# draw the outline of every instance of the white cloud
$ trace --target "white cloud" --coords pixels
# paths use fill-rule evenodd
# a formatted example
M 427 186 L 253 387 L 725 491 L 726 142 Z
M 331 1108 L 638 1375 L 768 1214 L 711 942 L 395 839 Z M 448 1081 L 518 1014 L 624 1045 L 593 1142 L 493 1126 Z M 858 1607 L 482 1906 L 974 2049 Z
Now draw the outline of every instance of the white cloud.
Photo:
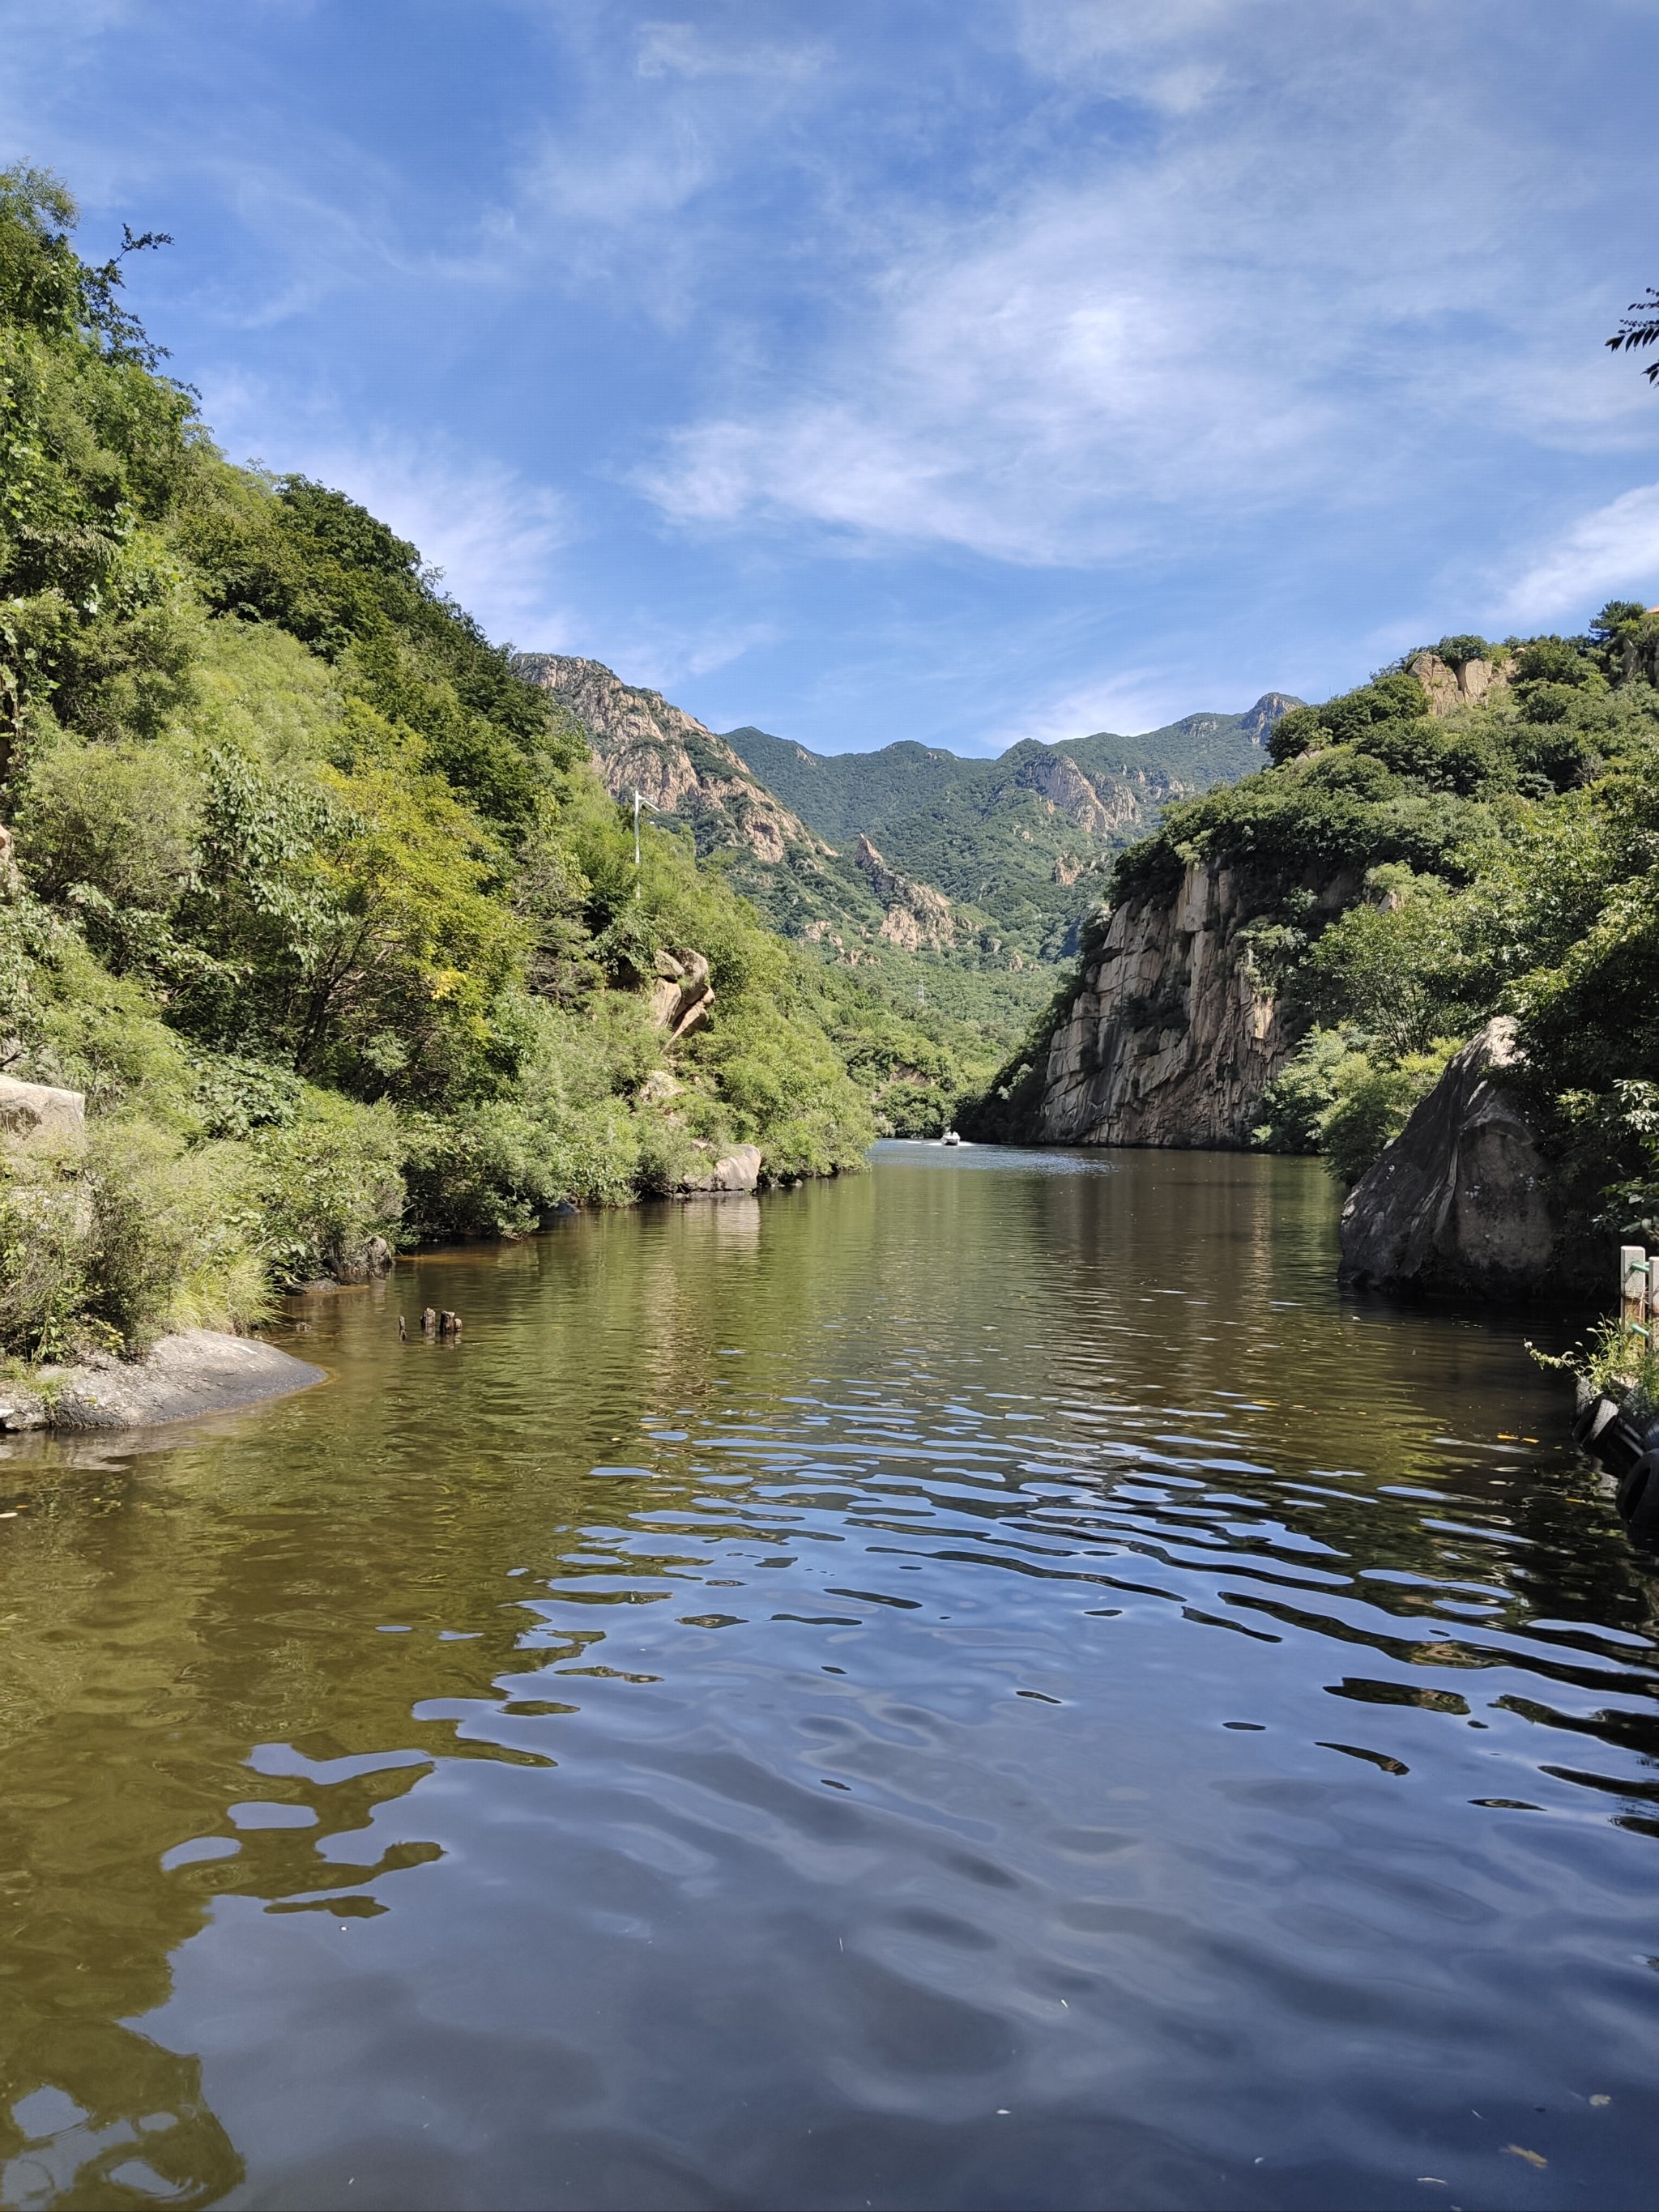
M 1108 731 L 1130 736 L 1164 726 L 1182 715 L 1201 709 L 1194 703 L 1194 679 L 1190 672 L 1147 667 L 1129 667 L 1063 690 L 981 740 L 982 749 L 997 753 L 1026 738 L 1048 744 Z M 1249 701 L 1219 705 L 1214 711 L 1237 712 Z
M 759 520 L 820 524 L 842 549 L 933 544 L 1025 563 L 1085 562 L 1188 550 L 1194 532 L 1246 534 L 1300 501 L 1323 510 L 1392 506 L 1437 441 L 1455 445 L 1501 428 L 1583 447 L 1649 441 L 1636 395 L 1608 376 L 1591 277 L 1537 289 L 1542 237 L 1594 198 L 1593 155 L 1564 174 L 1497 78 L 1480 78 L 1424 0 L 1360 0 L 1340 12 L 1285 0 L 1104 0 L 1025 12 L 1024 58 L 1073 100 L 1093 71 L 1095 94 L 1139 104 L 1139 127 L 1090 132 L 1066 162 L 1017 161 L 988 198 L 894 211 L 885 258 L 872 271 L 849 261 L 823 336 L 791 332 L 766 362 L 737 352 L 726 400 L 669 431 L 635 480 L 676 521 L 728 529 Z
M 716 672 L 737 662 L 753 649 L 776 642 L 779 633 L 775 624 L 760 621 L 734 623 L 715 622 L 683 629 L 656 622 L 611 629 L 607 645 L 567 648 L 590 652 L 608 663 L 625 681 L 672 694 L 675 686 Z
M 1659 588 L 1659 483 L 1635 489 L 1574 522 L 1534 562 L 1500 604 L 1504 618 L 1523 626 L 1567 617 L 1581 621 L 1609 597 L 1624 597 L 1636 591 L 1647 597 Z
M 755 515 L 802 516 L 844 532 L 961 545 L 993 557 L 1042 563 L 1123 555 L 1164 533 L 1168 519 L 1278 505 L 1328 474 L 1347 410 L 1329 387 L 1330 373 L 1352 344 L 1345 332 L 1317 330 L 1310 272 L 1267 267 L 1224 204 L 1242 181 L 1212 155 L 1090 187 L 1042 191 L 966 239 L 945 228 L 927 250 L 884 272 L 840 355 L 816 364 L 817 388 L 787 403 L 685 426 L 638 480 L 678 520 L 726 525 Z M 1205 235 L 1199 254 L 1177 244 L 1182 224 Z M 1284 346 L 1265 337 L 1273 322 L 1285 327 Z
M 324 450 L 312 456 L 307 471 L 350 493 L 442 570 L 447 588 L 497 641 L 511 637 L 544 649 L 568 623 L 554 596 L 553 562 L 568 536 L 567 509 L 556 494 L 532 484 L 499 464 L 433 453 L 400 441 L 386 441 L 366 448 Z
M 1189 49 L 1240 14 L 1238 0 L 1022 0 L 1017 20 L 1017 40 L 1023 57 L 1033 70 L 1074 89 L 1082 79 L 1096 88 L 1130 94 L 1171 114 L 1188 114 L 1206 103 L 1222 86 L 1227 72 L 1218 58 L 1192 59 Z
M 825 50 L 816 43 L 793 45 L 768 41 L 738 43 L 719 40 L 692 23 L 655 21 L 641 24 L 637 33 L 637 73 L 643 77 L 677 76 L 692 78 L 708 76 L 796 80 L 813 75 L 823 63 Z

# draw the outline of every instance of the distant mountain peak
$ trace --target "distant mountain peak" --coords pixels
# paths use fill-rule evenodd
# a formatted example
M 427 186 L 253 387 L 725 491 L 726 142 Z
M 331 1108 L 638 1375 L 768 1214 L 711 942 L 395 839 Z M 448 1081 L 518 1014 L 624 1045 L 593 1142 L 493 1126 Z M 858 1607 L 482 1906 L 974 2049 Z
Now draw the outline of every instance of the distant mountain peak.
M 1304 702 L 1295 696 L 1270 691 L 1262 695 L 1242 718 L 1243 725 L 1252 742 L 1259 746 L 1263 744 L 1267 732 L 1285 713 Z

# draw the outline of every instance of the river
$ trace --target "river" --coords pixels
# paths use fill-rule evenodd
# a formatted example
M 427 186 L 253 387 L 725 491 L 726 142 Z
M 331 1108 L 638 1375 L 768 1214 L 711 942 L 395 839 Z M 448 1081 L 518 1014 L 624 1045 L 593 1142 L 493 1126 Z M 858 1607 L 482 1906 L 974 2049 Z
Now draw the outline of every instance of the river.
M 1334 1199 L 1314 1163 L 1204 1154 L 1015 1152 L 890 1145 L 865 1176 L 767 1197 L 580 1217 L 532 1241 L 421 1257 L 381 1287 L 309 1301 L 292 1346 L 331 1370 L 319 1389 L 244 1415 L 100 1443 L 14 1444 L 0 1460 L 0 2201 L 10 2207 L 1539 2207 L 1659 2204 L 1659 1715 L 1655 1593 L 1595 1477 L 1564 1443 L 1565 1388 L 1527 1358 L 1521 1321 L 1357 1305 L 1334 1287 Z M 459 1343 L 398 1342 L 395 1319 L 428 1302 L 464 1314 Z

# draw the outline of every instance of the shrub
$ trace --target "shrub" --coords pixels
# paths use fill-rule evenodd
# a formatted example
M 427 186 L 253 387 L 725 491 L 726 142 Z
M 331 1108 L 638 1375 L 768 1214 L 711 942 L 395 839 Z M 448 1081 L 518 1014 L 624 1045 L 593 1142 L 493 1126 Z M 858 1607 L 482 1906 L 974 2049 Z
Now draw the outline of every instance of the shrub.
M 246 1329 L 267 1309 L 266 1279 L 242 1184 L 245 1164 L 230 1146 L 188 1150 L 177 1133 L 133 1116 L 94 1124 L 83 1155 L 41 1156 L 12 1147 L 0 1148 L 0 1349 L 30 1359 L 53 1359 L 100 1347 L 139 1354 L 168 1328 L 198 1326 Z
M 1315 1028 L 1262 1091 L 1259 1110 L 1261 1118 L 1252 1132 L 1252 1142 L 1258 1149 L 1279 1153 L 1317 1154 L 1322 1148 L 1324 1119 L 1342 1092 L 1345 1084 L 1370 1073 L 1370 1062 L 1356 1032 L 1348 1029 Z
M 1335 1085 L 1335 1097 L 1319 1119 L 1322 1146 L 1330 1173 L 1346 1186 L 1354 1184 L 1404 1127 L 1416 1105 L 1432 1090 L 1460 1041 L 1443 1038 L 1427 1051 L 1408 1053 L 1392 1062 L 1374 1063 L 1360 1054 L 1344 1066 Z
M 362 1106 L 324 1091 L 308 1089 L 294 1119 L 256 1132 L 245 1148 L 248 1234 L 276 1279 L 283 1285 L 361 1268 L 372 1238 L 398 1239 L 404 1210 L 404 1133 L 388 1105 Z

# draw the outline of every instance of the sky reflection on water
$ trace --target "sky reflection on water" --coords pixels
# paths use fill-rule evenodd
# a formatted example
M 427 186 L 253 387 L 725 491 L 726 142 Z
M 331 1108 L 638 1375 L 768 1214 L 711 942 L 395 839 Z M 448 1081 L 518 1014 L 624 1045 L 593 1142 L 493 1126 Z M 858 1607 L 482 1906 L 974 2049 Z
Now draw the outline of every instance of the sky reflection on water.
M 0 1458 L 0 1537 L 8 1999 L 0 2028 L 0 2201 L 14 2205 L 1340 2205 L 1659 2203 L 1650 2088 L 1659 2055 L 1659 1753 L 1653 1591 L 1593 1473 L 1562 1444 L 1562 1389 L 1525 1358 L 1522 1322 L 1357 1307 L 1331 1285 L 1333 1197 L 1312 1164 L 1198 1154 L 1034 1155 L 886 1146 L 869 1176 L 777 1197 L 580 1218 L 547 1238 L 422 1259 L 383 1288 L 313 1303 L 304 1347 L 333 1377 L 308 1395 L 184 1433 Z M 465 1313 L 462 1344 L 396 1343 L 395 1315 L 433 1302 Z

